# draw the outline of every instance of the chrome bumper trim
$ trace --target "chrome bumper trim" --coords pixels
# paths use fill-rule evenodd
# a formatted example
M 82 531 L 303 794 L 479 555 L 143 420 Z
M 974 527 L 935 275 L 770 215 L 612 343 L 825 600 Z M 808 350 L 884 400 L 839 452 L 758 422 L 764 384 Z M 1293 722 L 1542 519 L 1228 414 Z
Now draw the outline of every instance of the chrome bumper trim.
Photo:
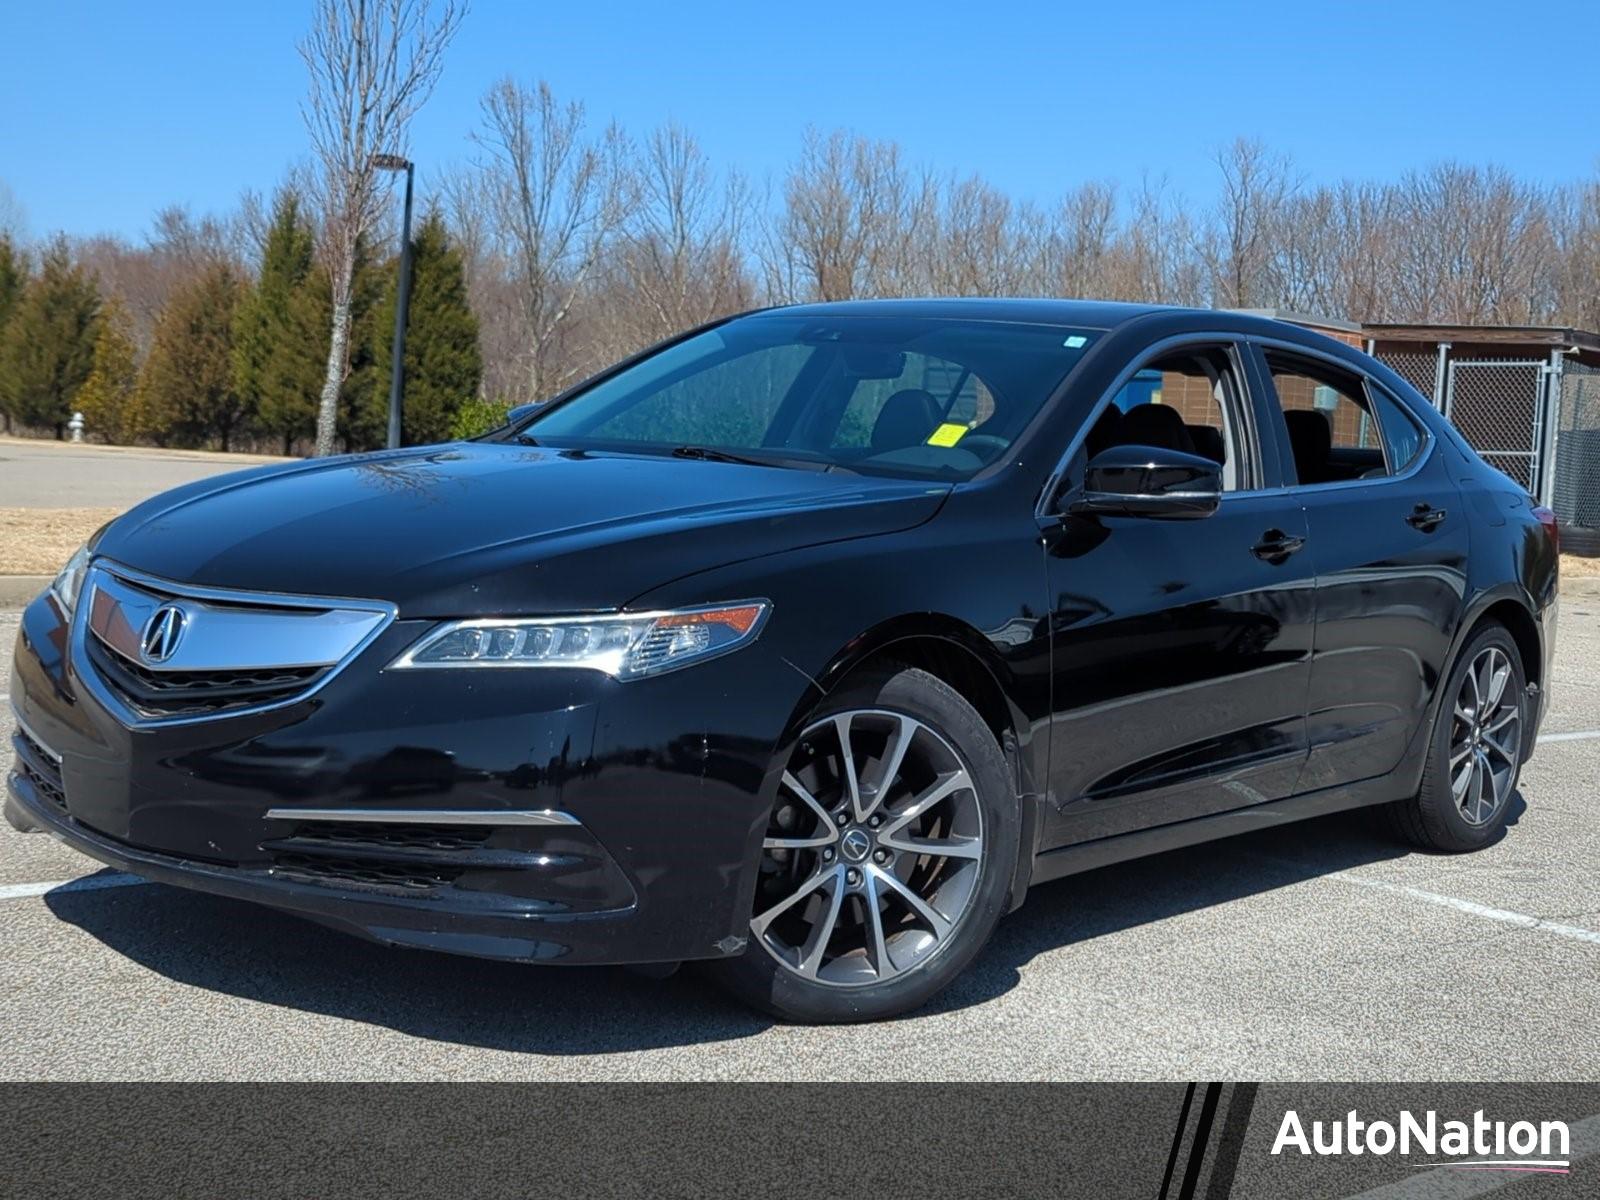
M 554 826 L 576 826 L 582 823 L 572 814 L 557 810 L 439 810 L 348 808 L 272 808 L 265 813 L 267 819 L 278 820 L 453 825 Z

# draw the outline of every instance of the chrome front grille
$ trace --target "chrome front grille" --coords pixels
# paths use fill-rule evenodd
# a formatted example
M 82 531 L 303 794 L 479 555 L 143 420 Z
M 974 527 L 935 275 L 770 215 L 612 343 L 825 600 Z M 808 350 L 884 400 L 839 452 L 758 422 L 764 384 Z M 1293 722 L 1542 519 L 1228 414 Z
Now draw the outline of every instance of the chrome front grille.
M 261 710 L 296 702 L 322 686 L 393 620 L 393 606 L 376 602 L 252 593 L 175 584 L 101 561 L 92 565 L 79 602 L 72 643 L 80 674 L 125 722 L 132 725 L 213 719 Z

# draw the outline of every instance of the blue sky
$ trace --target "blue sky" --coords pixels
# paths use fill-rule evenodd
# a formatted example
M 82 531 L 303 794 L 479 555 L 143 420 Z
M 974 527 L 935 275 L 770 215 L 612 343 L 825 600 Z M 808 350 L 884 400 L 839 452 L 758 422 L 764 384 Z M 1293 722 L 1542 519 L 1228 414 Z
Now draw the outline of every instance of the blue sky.
M 542 3 L 476 0 L 433 98 L 414 128 L 413 151 L 423 170 L 467 158 L 480 95 L 497 77 L 546 78 L 563 98 L 583 100 L 596 122 L 613 117 L 636 133 L 672 117 L 690 128 L 717 162 L 735 164 L 757 179 L 781 172 L 809 124 L 900 140 L 913 162 L 982 175 L 1017 196 L 1043 201 L 1090 178 L 1135 182 L 1148 172 L 1197 202 L 1211 197 L 1215 148 L 1242 133 L 1293 155 L 1307 179 L 1384 178 L 1445 158 L 1500 163 L 1526 178 L 1553 183 L 1592 173 L 1600 159 L 1600 73 L 1584 66 L 1585 48 L 1600 42 L 1600 5 L 1587 0 L 1543 8 L 1478 2 L 1280 3 L 1125 0 L 1121 3 L 890 2 Z M 0 177 L 25 209 L 31 234 L 114 232 L 140 237 L 159 206 L 183 202 L 198 212 L 229 207 L 243 188 L 270 189 L 307 149 L 298 107 L 305 73 L 293 46 L 308 20 L 309 0 L 160 0 L 145 4 L 55 0 L 8 5 L 0 24 Z

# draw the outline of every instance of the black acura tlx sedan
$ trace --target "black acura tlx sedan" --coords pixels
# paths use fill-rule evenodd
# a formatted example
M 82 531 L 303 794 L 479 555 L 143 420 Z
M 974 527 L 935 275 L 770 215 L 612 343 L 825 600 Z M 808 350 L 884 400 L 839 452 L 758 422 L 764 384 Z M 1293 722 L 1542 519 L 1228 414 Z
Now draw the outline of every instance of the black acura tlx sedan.
M 158 881 L 263 903 L 393 945 L 551 964 L 669 964 L 703 959 L 738 996 L 787 1019 L 833 1021 L 879 1018 L 919 1006 L 962 971 L 1032 883 L 1173 847 L 1353 807 L 1385 805 L 1399 834 L 1435 851 L 1469 851 L 1499 837 L 1542 714 L 1558 603 L 1554 517 L 1481 459 L 1411 386 L 1374 359 L 1302 328 L 1246 315 L 1083 302 L 950 300 L 827 304 L 758 311 L 696 330 L 627 361 L 475 441 L 264 467 L 188 485 L 149 500 L 99 531 L 24 614 L 9 692 L 18 722 L 5 811 L 16 826 L 44 828 L 95 859 Z

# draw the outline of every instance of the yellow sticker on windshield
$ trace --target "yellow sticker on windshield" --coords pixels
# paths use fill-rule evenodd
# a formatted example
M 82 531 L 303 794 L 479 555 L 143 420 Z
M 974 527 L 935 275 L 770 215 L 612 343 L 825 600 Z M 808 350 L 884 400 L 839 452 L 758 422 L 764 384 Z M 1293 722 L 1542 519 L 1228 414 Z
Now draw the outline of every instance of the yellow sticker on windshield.
M 945 423 L 937 427 L 929 437 L 926 444 L 942 447 L 954 447 L 968 431 L 968 425 L 953 423 Z

